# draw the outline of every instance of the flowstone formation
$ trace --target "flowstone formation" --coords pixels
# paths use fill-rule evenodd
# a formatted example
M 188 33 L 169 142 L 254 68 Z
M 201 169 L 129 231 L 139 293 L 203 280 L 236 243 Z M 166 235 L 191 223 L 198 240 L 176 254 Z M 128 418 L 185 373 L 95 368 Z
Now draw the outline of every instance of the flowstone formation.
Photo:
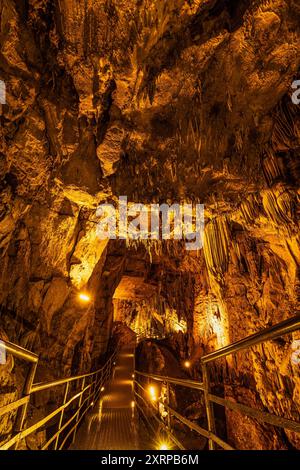
M 110 333 L 122 323 L 141 335 L 147 331 L 158 338 L 140 345 L 145 370 L 161 373 L 177 369 L 178 376 L 183 374 L 181 365 L 187 356 L 193 360 L 192 378 L 200 379 L 200 356 L 299 313 L 300 280 L 299 199 L 300 161 L 300 106 L 292 103 L 292 83 L 300 77 L 300 7 L 297 0 L 72 0 L 0 0 L 0 78 L 6 85 L 6 104 L 2 105 L 0 120 L 0 337 L 16 343 L 40 355 L 39 381 L 88 371 L 97 366 L 110 346 Z M 223 396 L 271 413 L 300 421 L 300 368 L 291 361 L 291 342 L 300 338 L 298 334 L 268 343 L 217 364 L 212 372 Z M 205 205 L 204 249 L 189 253 L 180 242 L 171 240 L 159 243 L 98 239 L 96 207 L 126 195 L 130 203 L 200 203 Z M 268 426 L 229 410 L 219 421 L 232 446 L 241 449 L 273 449 L 300 448 L 299 434 Z M 10 402 L 20 393 L 25 373 L 23 365 L 10 359 L 1 372 L 0 407 Z M 187 407 L 181 411 L 197 422 L 204 418 L 203 405 L 194 394 L 184 405 L 174 394 L 173 399 Z M 10 437 L 14 413 L 0 427 L 1 440 Z M 88 292 L 92 301 L 86 305 L 78 300 L 78 292 Z M 47 406 L 46 399 L 34 407 L 37 415 Z M 152 361 L 153 341 L 159 361 Z

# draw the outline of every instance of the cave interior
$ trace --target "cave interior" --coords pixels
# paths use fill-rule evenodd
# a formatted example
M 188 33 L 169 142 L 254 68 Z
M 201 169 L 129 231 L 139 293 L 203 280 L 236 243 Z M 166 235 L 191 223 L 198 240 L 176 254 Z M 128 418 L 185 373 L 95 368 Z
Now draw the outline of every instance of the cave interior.
M 89 373 L 102 366 L 110 354 L 135 343 L 135 368 L 143 373 L 203 382 L 202 357 L 261 331 L 299 316 L 300 278 L 299 198 L 300 194 L 300 106 L 292 101 L 292 83 L 300 77 L 300 4 L 294 0 L 0 0 L 0 79 L 5 85 L 6 98 L 0 109 L 0 342 L 11 342 L 39 356 L 35 379 L 36 384 Z M 300 423 L 300 331 L 293 332 L 214 361 L 208 368 L 212 392 L 221 398 Z M 188 250 L 173 232 L 170 240 L 99 238 L 97 210 L 101 204 L 115 204 L 126 195 L 129 204 L 204 204 L 204 221 L 202 249 Z M 274 425 L 214 404 L 216 433 L 235 450 L 300 450 L 300 432 Z M 0 409 L 21 398 L 28 366 L 10 353 L 0 364 Z M 171 384 L 169 405 L 192 423 L 207 429 L 207 412 L 203 393 Z M 29 406 L 27 423 L 35 423 L 62 402 L 63 388 L 34 395 Z M 208 440 L 174 420 L 174 431 L 187 449 L 208 449 Z M 16 431 L 17 411 L 13 410 L 0 416 L 0 446 L 9 441 Z M 51 423 L 24 438 L 18 447 L 39 450 L 57 422 Z

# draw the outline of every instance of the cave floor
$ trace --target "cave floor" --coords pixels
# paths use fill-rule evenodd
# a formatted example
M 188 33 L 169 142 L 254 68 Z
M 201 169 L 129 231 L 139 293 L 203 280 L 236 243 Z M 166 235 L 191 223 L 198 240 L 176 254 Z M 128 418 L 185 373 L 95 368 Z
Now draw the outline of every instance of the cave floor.
M 132 375 L 134 371 L 134 344 L 121 350 L 118 356 L 112 381 L 93 409 L 86 417 L 83 424 L 79 429 L 75 443 L 72 445 L 71 450 L 135 450 L 143 448 L 145 444 L 141 442 L 138 419 L 136 415 L 136 410 L 132 408 L 133 396 L 133 388 Z

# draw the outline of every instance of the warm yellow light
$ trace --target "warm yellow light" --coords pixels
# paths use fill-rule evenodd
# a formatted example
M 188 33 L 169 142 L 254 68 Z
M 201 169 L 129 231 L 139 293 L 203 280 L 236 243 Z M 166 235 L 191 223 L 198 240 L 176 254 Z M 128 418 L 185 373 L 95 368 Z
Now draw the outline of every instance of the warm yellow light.
M 169 448 L 167 444 L 163 442 L 163 444 L 162 442 L 159 446 L 159 449 L 157 450 L 169 450 Z
M 134 408 L 135 407 L 135 403 L 133 400 L 131 403 L 131 408 Z
M 152 401 L 156 401 L 157 399 L 157 391 L 155 386 L 151 385 L 151 387 L 150 385 L 148 389 L 150 397 L 150 398 Z
M 94 406 L 94 402 L 92 402 L 90 406 Z
M 176 333 L 183 332 L 181 333 L 186 333 L 187 331 L 187 325 L 185 321 L 183 320 L 179 321 L 174 321 L 173 323 L 173 327 Z
M 135 378 L 135 374 L 132 374 L 132 378 L 134 379 Z
M 83 302 L 86 303 L 90 302 L 91 298 L 88 294 L 84 293 L 80 293 L 79 295 L 79 299 Z
M 185 361 L 184 364 L 185 369 L 186 368 L 190 368 L 191 366 L 191 362 L 189 361 Z
M 102 393 L 105 389 L 104 385 L 101 389 L 101 391 Z

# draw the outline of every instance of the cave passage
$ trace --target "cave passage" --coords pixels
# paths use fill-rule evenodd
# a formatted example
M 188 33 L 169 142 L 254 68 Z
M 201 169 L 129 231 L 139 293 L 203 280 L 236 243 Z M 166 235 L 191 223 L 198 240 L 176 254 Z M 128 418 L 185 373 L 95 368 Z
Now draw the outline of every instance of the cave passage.
M 18 451 L 73 451 L 186 451 L 200 451 L 246 450 L 300 451 L 300 72 L 300 0 L 33 0 L 0 0 L 0 449 Z
M 80 430 L 74 443 L 71 449 L 78 450 L 82 449 L 97 450 L 132 450 L 139 449 L 140 445 L 140 436 L 138 434 L 138 427 L 133 390 L 134 359 L 135 342 L 122 348 L 118 355 L 112 379 L 107 389 L 104 389 L 100 399 Z

